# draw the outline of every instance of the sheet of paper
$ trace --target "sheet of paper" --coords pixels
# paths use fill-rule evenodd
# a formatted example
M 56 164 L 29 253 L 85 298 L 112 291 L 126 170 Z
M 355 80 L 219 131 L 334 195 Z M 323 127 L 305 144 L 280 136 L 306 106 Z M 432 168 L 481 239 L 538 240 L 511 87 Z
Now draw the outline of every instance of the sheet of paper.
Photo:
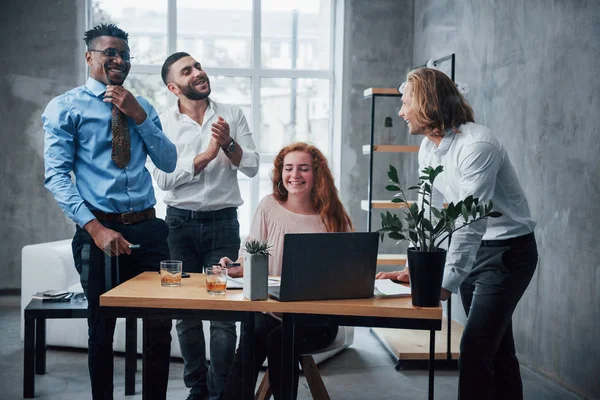
M 410 287 L 402 284 L 399 284 L 389 279 L 376 279 L 375 282 L 375 295 L 382 296 L 389 296 L 402 297 L 406 296 L 407 297 L 411 295 L 411 291 Z
M 243 287 L 243 277 L 235 277 L 237 278 L 228 277 L 227 280 L 227 288 L 230 289 L 242 289 Z M 269 277 L 268 280 L 268 286 L 279 286 L 280 284 L 280 278 L 278 277 Z

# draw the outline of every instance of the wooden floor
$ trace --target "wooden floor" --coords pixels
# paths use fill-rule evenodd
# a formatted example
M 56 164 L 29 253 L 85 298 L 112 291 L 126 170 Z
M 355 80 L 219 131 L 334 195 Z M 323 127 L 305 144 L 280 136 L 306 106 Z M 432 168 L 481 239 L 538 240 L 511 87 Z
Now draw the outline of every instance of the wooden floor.
M 380 328 L 372 328 L 371 331 L 388 349 L 397 360 L 427 360 L 429 357 L 429 331 Z M 436 331 L 435 346 L 435 359 L 447 359 L 447 317 L 444 315 L 441 331 Z M 452 359 L 458 359 L 460 353 L 459 348 L 461 338 L 463 330 L 463 326 L 452 320 L 451 343 Z

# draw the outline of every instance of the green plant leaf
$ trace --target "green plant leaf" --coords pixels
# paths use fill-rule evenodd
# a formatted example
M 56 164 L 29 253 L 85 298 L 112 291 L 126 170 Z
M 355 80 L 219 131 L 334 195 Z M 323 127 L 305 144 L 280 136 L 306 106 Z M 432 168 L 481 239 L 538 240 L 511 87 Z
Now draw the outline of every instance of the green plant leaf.
M 441 219 L 440 219 L 433 230 L 433 234 L 436 235 L 441 232 L 446 222 L 445 220 Z
M 388 235 L 389 238 L 396 240 L 404 240 L 405 238 L 406 237 L 402 234 L 398 232 L 390 232 Z
M 465 223 L 468 222 L 469 217 L 469 213 L 466 205 L 463 203 L 461 208 L 461 212 L 463 217 L 465 221 Z
M 487 214 L 485 213 L 487 213 L 484 205 L 482 204 L 478 206 L 478 211 L 481 217 L 482 216 Z
M 394 198 L 390 201 L 393 203 L 403 203 L 405 202 L 404 199 L 400 198 Z
M 488 215 L 489 217 L 496 218 L 501 217 L 503 214 L 497 211 L 491 211 Z
M 438 209 L 434 207 L 431 207 L 431 210 L 435 217 L 439 219 L 444 219 L 444 217 L 441 211 Z
M 412 230 L 410 231 L 409 232 L 409 236 L 410 240 L 416 243 L 418 242 L 418 236 L 416 232 L 417 231 Z
M 453 217 L 455 210 L 455 206 L 453 202 L 451 202 L 446 209 L 446 213 L 448 217 L 449 218 L 453 219 L 455 217 Z
M 418 217 L 418 214 L 419 212 L 417 203 L 415 202 L 416 203 L 412 203 L 409 208 L 409 212 L 413 219 L 416 221 Z
M 386 190 L 396 192 L 401 191 L 400 187 L 399 187 L 395 185 L 387 185 L 385 188 Z
M 399 184 L 398 173 L 396 168 L 392 165 L 389 166 L 388 176 L 390 180 L 394 183 Z
M 401 200 L 399 201 L 401 202 L 406 202 L 402 195 L 402 193 L 398 193 L 394 195 L 393 198 Z
M 420 190 L 421 188 L 420 186 L 416 185 L 414 186 L 412 186 L 407 189 L 409 190 Z
M 427 218 L 423 218 L 421 222 L 422 225 L 426 231 L 430 231 L 430 232 L 434 230 L 434 229 L 431 223 Z
M 463 200 L 463 204 L 467 207 L 468 210 L 470 210 L 473 203 L 473 195 L 469 195 L 468 197 Z

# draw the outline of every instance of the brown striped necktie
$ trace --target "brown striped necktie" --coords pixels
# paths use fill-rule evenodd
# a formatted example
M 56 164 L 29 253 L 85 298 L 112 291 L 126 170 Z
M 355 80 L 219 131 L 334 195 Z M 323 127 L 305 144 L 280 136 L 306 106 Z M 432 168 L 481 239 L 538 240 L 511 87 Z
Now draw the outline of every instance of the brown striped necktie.
M 112 159 L 119 168 L 123 168 L 130 162 L 130 139 L 129 130 L 126 117 L 117 106 L 113 105 L 111 122 L 113 139 L 112 137 Z

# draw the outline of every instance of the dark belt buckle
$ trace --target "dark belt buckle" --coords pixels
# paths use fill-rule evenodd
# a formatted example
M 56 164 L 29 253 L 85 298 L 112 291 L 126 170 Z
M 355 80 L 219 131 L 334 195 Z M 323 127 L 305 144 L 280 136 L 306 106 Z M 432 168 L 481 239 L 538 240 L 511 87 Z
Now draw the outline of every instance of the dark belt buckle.
M 136 213 L 132 212 L 127 212 L 129 213 L 125 213 L 121 214 L 121 220 L 124 225 L 127 225 L 132 224 L 137 222 L 137 218 L 135 216 Z

